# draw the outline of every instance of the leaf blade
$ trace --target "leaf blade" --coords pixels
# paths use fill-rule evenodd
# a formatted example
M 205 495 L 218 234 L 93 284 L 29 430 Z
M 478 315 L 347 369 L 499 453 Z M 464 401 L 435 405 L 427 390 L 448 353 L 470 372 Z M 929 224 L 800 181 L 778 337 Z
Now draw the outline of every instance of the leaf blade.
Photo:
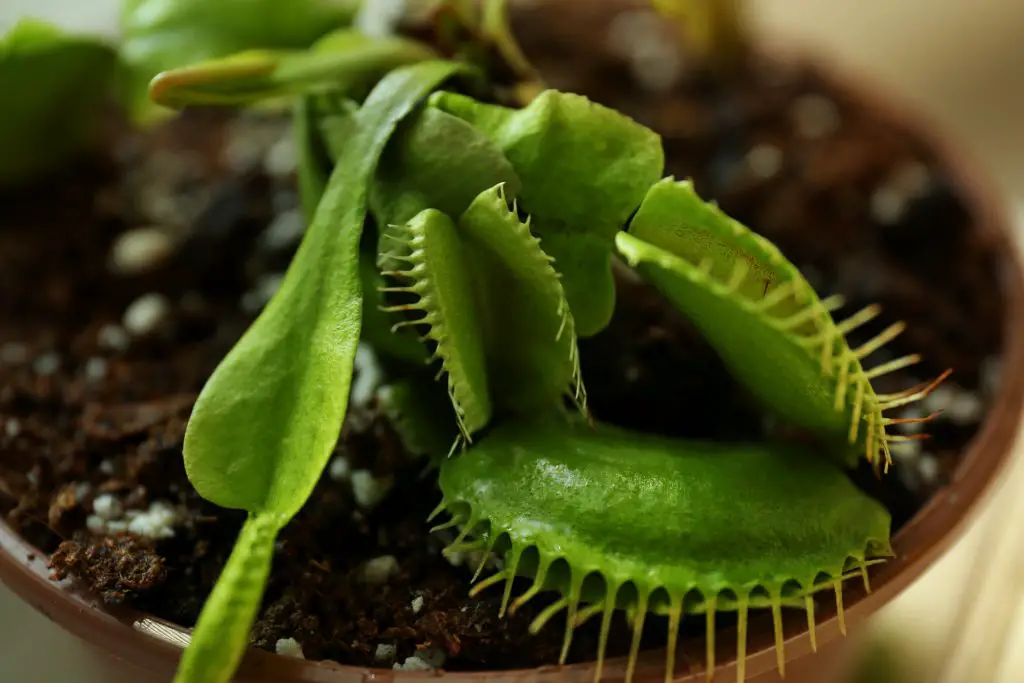
M 562 397 L 571 396 L 585 413 L 586 401 L 580 373 L 575 324 L 561 281 L 549 255 L 544 252 L 538 239 L 531 234 L 529 219 L 524 224 L 509 203 L 502 186 L 498 185 L 481 193 L 459 218 L 458 228 L 465 237 L 480 297 L 488 365 L 488 379 L 496 405 L 517 413 L 548 410 L 559 405 Z
M 275 512 L 291 517 L 308 497 L 336 440 L 345 414 L 361 320 L 362 294 L 358 269 L 360 241 L 371 175 L 394 128 L 436 85 L 466 68 L 449 62 L 427 62 L 393 72 L 379 84 L 357 116 L 360 133 L 354 136 L 332 174 L 321 203 L 278 292 L 211 377 L 201 393 L 185 434 L 186 471 L 201 495 L 223 507 Z
M 176 683 L 226 683 L 243 655 L 269 574 L 275 536 L 308 499 L 336 442 L 346 410 L 361 319 L 362 297 L 359 273 L 359 250 L 371 177 L 386 144 L 400 120 L 409 114 L 432 89 L 451 77 L 467 71 L 465 66 L 438 60 L 395 71 L 379 84 L 357 115 L 357 131 L 342 163 L 335 167 L 313 221 L 277 295 L 214 372 L 201 393 L 185 433 L 186 472 L 199 494 L 218 505 L 246 509 L 251 513 L 229 562 L 202 612 L 175 679 Z M 294 305 L 315 318 L 285 314 Z M 337 314 L 325 320 L 315 315 L 327 309 Z M 248 379 L 256 379 L 256 392 L 248 392 Z M 308 337 L 301 332 L 311 321 L 313 329 Z M 270 369 L 270 381 L 260 375 Z
M 594 335 L 609 323 L 615 305 L 615 291 L 610 267 L 614 236 L 640 204 L 649 188 L 661 178 L 665 158 L 660 136 L 620 113 L 575 94 L 546 90 L 520 110 L 482 103 L 457 93 L 439 92 L 431 97 L 430 104 L 466 120 L 498 143 L 522 180 L 520 199 L 523 208 L 534 217 L 534 231 L 541 237 L 544 250 L 555 258 L 555 267 L 563 276 L 563 282 L 581 338 Z

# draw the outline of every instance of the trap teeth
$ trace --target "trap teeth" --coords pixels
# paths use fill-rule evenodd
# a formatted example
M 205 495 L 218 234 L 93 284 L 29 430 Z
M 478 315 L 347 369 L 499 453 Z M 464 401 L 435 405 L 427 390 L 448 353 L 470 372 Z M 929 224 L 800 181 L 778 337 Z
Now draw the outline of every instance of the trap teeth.
M 845 629 L 842 582 L 866 576 L 868 568 L 888 553 L 889 516 L 885 508 L 856 488 L 838 467 L 796 447 L 777 444 L 733 445 L 723 454 L 721 446 L 667 439 L 561 417 L 547 420 L 502 421 L 463 456 L 442 463 L 439 480 L 444 495 L 469 526 L 488 529 L 471 547 L 493 551 L 500 536 L 505 567 L 473 585 L 472 596 L 504 583 L 499 616 L 513 615 L 527 603 L 545 601 L 530 623 L 533 634 L 565 614 L 561 658 L 568 658 L 576 628 L 601 614 L 594 680 L 602 676 L 614 612 L 624 610 L 632 630 L 625 681 L 633 682 L 649 613 L 667 616 L 667 642 L 677 644 L 682 623 L 704 614 L 708 670 L 715 669 L 715 614 L 736 612 L 741 627 L 734 644 L 740 673 L 744 675 L 749 610 L 770 610 L 780 674 L 785 672 L 784 607 L 803 607 L 814 642 L 814 592 L 832 591 Z M 750 549 L 760 567 L 769 564 L 788 579 L 765 584 L 761 573 L 742 579 L 748 560 L 735 552 L 749 541 L 751 528 L 734 539 L 737 514 L 755 527 L 755 535 L 778 540 L 777 554 L 766 559 L 763 545 Z M 688 562 L 697 547 L 711 552 L 724 542 L 738 566 L 714 571 Z M 824 525 L 801 523 L 824 508 L 837 511 Z M 675 667 L 675 647 L 666 652 L 665 681 L 671 681 Z M 519 596 L 512 595 L 516 575 L 533 581 Z M 650 519 L 673 519 L 672 527 L 652 529 Z M 643 567 L 642 577 L 621 573 L 623 567 Z M 734 577 L 735 587 L 722 587 L 722 575 Z M 645 496 L 628 495 L 643 483 Z M 605 559 L 609 546 L 616 548 L 614 558 Z M 731 500 L 727 515 L 721 501 Z M 749 515 L 735 507 L 751 506 Z

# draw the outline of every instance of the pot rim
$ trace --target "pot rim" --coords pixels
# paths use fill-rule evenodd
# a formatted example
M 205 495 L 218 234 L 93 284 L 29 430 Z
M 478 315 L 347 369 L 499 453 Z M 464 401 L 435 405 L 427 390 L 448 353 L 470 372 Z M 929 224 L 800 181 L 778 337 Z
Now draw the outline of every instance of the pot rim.
M 1010 461 L 1024 407 L 1024 307 L 1024 256 L 1016 243 L 1005 203 L 988 174 L 970 153 L 950 139 L 940 127 L 874 81 L 838 68 L 835 59 L 805 47 L 798 50 L 758 37 L 762 58 L 810 66 L 836 93 L 890 125 L 913 135 L 951 178 L 975 218 L 976 227 L 1001 255 L 998 274 L 1005 299 L 1001 364 L 1003 377 L 981 426 L 967 446 L 951 482 L 941 489 L 892 537 L 895 557 L 871 570 L 873 590 L 851 583 L 843 586 L 846 626 L 861 622 L 909 586 L 957 541 Z M 189 630 L 128 608 L 106 606 L 68 582 L 52 582 L 44 553 L 29 545 L 0 517 L 0 582 L 57 624 L 115 657 L 152 669 L 171 671 L 188 641 Z M 487 679 L 492 683 L 592 681 L 595 661 L 526 669 L 459 672 L 407 672 L 289 658 L 250 647 L 235 676 L 238 681 L 286 680 L 292 683 L 339 683 L 360 680 L 434 680 L 440 677 L 459 683 Z M 750 613 L 745 671 L 749 680 L 777 668 L 771 615 Z M 674 680 L 680 683 L 703 681 L 706 677 L 703 638 L 680 647 Z M 802 619 L 790 618 L 783 631 L 787 662 L 812 653 L 807 627 Z M 736 630 L 731 628 L 716 632 L 716 675 L 735 674 Z M 665 650 L 642 651 L 635 672 L 636 681 L 663 680 Z M 842 634 L 835 606 L 817 611 L 815 628 L 819 649 Z M 605 660 L 604 680 L 624 680 L 626 657 Z

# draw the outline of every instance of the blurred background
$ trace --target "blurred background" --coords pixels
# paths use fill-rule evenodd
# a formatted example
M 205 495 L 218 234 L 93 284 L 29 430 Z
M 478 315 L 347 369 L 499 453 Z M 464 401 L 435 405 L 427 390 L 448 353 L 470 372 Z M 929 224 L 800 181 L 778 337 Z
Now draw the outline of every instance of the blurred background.
M 758 29 L 770 39 L 808 48 L 854 73 L 877 83 L 933 121 L 986 169 L 1024 231 L 1024 3 L 1020 0 L 975 0 L 968 2 L 921 0 L 748 0 Z M 948 650 L 947 643 L 964 592 L 977 578 L 971 567 L 976 556 L 992 558 L 991 535 L 1006 527 L 1019 530 L 1022 519 L 1006 519 L 1006 511 L 1024 492 L 1024 456 L 1019 451 L 1016 464 L 963 538 L 944 559 L 876 619 L 865 641 L 881 640 L 896 650 L 910 681 L 937 681 L 937 672 L 929 668 Z M 0 586 L 0 683 L 123 683 L 110 669 L 79 643 L 24 606 Z M 1007 636 L 1003 660 L 993 678 L 970 678 L 970 683 L 1020 683 L 1024 676 L 1024 608 L 1017 597 L 1024 585 L 1024 557 L 1003 542 L 1002 553 L 984 563 L 1000 562 L 997 591 L 1014 617 L 1011 625 L 979 630 L 981 640 L 964 643 L 967 652 Z M 117 0 L 0 0 L 0 33 L 21 16 L 32 14 L 68 27 L 115 35 Z

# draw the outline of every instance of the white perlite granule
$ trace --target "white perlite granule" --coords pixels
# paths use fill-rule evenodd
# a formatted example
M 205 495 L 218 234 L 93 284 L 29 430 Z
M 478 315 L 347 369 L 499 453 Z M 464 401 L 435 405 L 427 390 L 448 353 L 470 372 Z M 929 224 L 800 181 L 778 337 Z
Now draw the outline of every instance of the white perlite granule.
M 110 264 L 115 273 L 123 275 L 134 275 L 149 271 L 167 261 L 174 251 L 174 241 L 168 231 L 159 227 L 152 226 L 132 229 L 121 234 L 112 245 Z
M 918 462 L 918 471 L 923 482 L 929 485 L 934 484 L 938 477 L 939 473 L 939 463 L 935 456 L 928 454 L 923 454 Z
M 973 392 L 953 384 L 948 383 L 935 388 L 928 396 L 924 398 L 921 405 L 926 413 L 941 411 L 940 419 L 947 420 L 958 426 L 967 426 L 979 423 L 984 416 L 985 405 L 981 398 Z
M 964 390 L 960 390 L 954 397 L 946 413 L 950 421 L 959 426 L 967 426 L 978 423 L 982 419 L 984 412 L 984 405 L 980 398 L 974 394 Z
M 369 470 L 361 469 L 351 472 L 350 477 L 354 498 L 359 506 L 365 509 L 374 508 L 386 495 L 394 482 L 389 478 L 375 478 Z
M 99 329 L 97 340 L 100 347 L 107 350 L 121 352 L 125 351 L 129 346 L 131 341 L 130 337 L 127 333 L 121 326 L 113 324 L 108 324 Z
M 361 3 L 359 12 L 354 21 L 354 25 L 361 33 L 373 37 L 382 37 L 394 34 L 401 24 L 420 25 L 430 20 L 436 11 L 446 0 L 374 0 Z
M 991 397 L 997 392 L 1001 383 L 1002 359 L 997 356 L 992 356 L 985 359 L 982 363 L 980 371 L 981 375 L 980 388 L 985 395 Z
M 800 96 L 792 105 L 792 113 L 796 130 L 801 137 L 812 139 L 824 137 L 838 130 L 840 123 L 840 115 L 838 107 L 834 101 L 826 97 L 815 94 Z
M 388 582 L 399 570 L 399 565 L 396 558 L 392 555 L 384 555 L 367 561 L 363 567 L 363 579 L 369 586 L 379 586 Z
M 61 365 L 61 357 L 55 352 L 46 352 L 37 357 L 33 363 L 33 369 L 35 373 L 41 376 L 48 376 L 53 374 L 59 370 Z
M 175 536 L 174 526 L 179 520 L 179 513 L 167 503 L 162 501 L 154 501 L 146 511 L 128 511 L 129 520 L 128 532 L 141 536 L 154 539 L 167 539 Z
M 682 56 L 673 35 L 666 31 L 664 23 L 656 13 L 650 10 L 636 10 L 619 13 L 609 26 L 606 40 L 609 50 L 628 60 L 635 77 L 644 88 L 652 92 L 665 92 L 677 84 L 683 72 Z
M 99 518 L 105 521 L 115 520 L 121 518 L 124 514 L 124 510 L 120 500 L 111 494 L 101 494 L 94 499 L 93 504 L 93 511 Z
M 923 448 L 919 440 L 895 443 L 890 446 L 892 456 L 896 461 L 904 463 L 910 463 L 919 459 Z
M 350 399 L 350 405 L 358 407 L 364 407 L 369 405 L 384 377 L 382 370 L 376 355 L 372 348 L 361 341 L 357 347 L 354 363 L 355 373 L 355 380 L 352 385 Z
M 397 646 L 390 644 L 378 644 L 375 651 L 374 658 L 376 662 L 389 662 L 393 661 L 397 653 Z
M 344 456 L 337 456 L 331 460 L 328 470 L 328 475 L 332 481 L 339 482 L 346 481 L 349 477 L 351 469 L 348 459 Z
M 298 152 L 290 129 L 279 138 L 267 151 L 263 160 L 263 167 L 266 174 L 271 177 L 285 177 L 295 172 L 298 162 Z
M 97 535 L 110 535 L 126 532 L 129 524 L 123 520 L 105 520 L 96 515 L 89 515 L 86 520 L 86 526 L 90 533 Z
M 891 225 L 896 223 L 902 218 L 908 198 L 904 194 L 889 186 L 882 186 L 873 193 L 870 199 L 870 209 L 872 217 L 875 221 L 883 225 Z
M 777 146 L 769 144 L 759 144 L 752 148 L 748 153 L 746 158 L 747 164 L 753 174 L 762 179 L 769 179 L 774 176 L 781 170 L 784 158 L 783 153 Z
M 441 667 L 444 663 L 446 659 L 446 654 L 441 650 L 435 647 L 432 647 L 424 649 L 409 657 L 400 665 L 396 663 L 393 667 L 394 670 L 409 671 L 429 671 Z
M 925 413 L 916 405 L 911 405 L 903 410 L 898 417 L 901 419 L 920 419 L 925 417 Z M 923 423 L 907 423 L 899 426 L 899 433 L 906 434 L 915 434 L 923 431 Z
M 414 614 L 418 614 L 422 610 L 424 606 L 424 600 L 423 596 L 417 595 L 411 602 L 410 607 Z
M 931 173 L 926 165 L 917 161 L 909 161 L 893 169 L 888 178 L 872 195 L 870 203 L 872 217 L 881 225 L 892 225 L 898 223 L 902 218 L 909 202 L 923 195 L 927 190 L 931 182 Z
M 170 314 L 171 306 L 166 297 L 158 293 L 149 293 L 138 298 L 130 304 L 123 315 L 122 324 L 124 328 L 130 335 L 138 337 L 146 336 L 154 332 L 163 324 Z
M 275 644 L 275 652 L 279 655 L 292 657 L 300 659 L 305 659 L 301 645 L 295 638 L 285 638 L 278 640 Z
M 290 209 L 277 214 L 260 236 L 261 245 L 266 249 L 272 251 L 282 250 L 295 245 L 300 241 L 307 228 L 305 220 L 300 210 L 296 209 Z
M 277 292 L 279 290 L 284 278 L 284 274 L 280 273 L 263 275 L 258 279 L 253 288 L 244 294 L 240 303 L 242 310 L 248 313 L 257 313 L 265 307 Z
M 108 494 L 102 494 L 93 501 L 93 514 L 87 518 L 86 525 L 90 532 L 99 535 L 127 532 L 139 536 L 158 540 L 175 537 L 174 526 L 182 520 L 178 510 L 165 501 L 155 501 L 145 510 L 132 510 L 124 511 L 121 502 Z
M 108 363 L 106 359 L 99 357 L 93 357 L 88 360 L 84 367 L 84 376 L 90 382 L 97 382 L 102 380 L 107 376 L 108 370 Z

